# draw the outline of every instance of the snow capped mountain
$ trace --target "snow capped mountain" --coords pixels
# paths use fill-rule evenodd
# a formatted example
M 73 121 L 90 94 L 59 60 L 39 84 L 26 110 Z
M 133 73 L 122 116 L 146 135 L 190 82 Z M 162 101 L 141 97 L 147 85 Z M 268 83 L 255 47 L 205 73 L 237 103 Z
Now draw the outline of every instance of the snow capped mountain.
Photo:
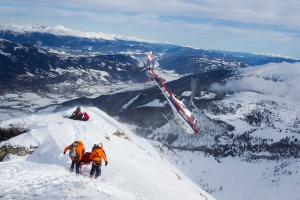
M 39 24 L 34 25 L 30 25 L 26 24 L 25 25 L 7 24 L 0 24 L 0 31 L 10 31 L 18 33 L 35 33 L 33 32 L 41 33 L 46 34 L 44 33 L 51 34 L 61 36 L 70 36 L 87 38 L 94 39 L 114 40 L 135 41 L 139 42 L 158 43 L 164 43 L 162 42 L 158 42 L 149 40 L 134 38 L 136 37 L 127 37 L 119 35 L 113 34 L 107 34 L 100 32 L 85 32 L 74 30 L 67 28 L 64 27 L 60 25 L 53 27 L 51 27 Z
M 72 93 L 91 93 L 96 90 L 85 91 L 93 85 L 97 88 L 98 87 L 120 83 L 129 83 L 144 82 L 148 79 L 145 74 L 139 70 L 136 66 L 137 61 L 126 55 L 102 55 L 91 57 L 60 57 L 53 53 L 48 53 L 44 48 L 23 44 L 15 43 L 2 39 L 0 42 L 0 81 L 1 85 L 0 89 L 0 93 L 7 91 L 38 90 L 42 92 L 45 91 L 53 93 L 64 93 L 72 91 Z
M 41 113 L 36 115 L 4 121 L 0 124 L 2 128 L 7 128 L 11 125 L 23 124 L 29 131 L 0 144 L 8 143 L 12 145 L 18 145 L 27 147 L 34 146 L 38 146 L 33 153 L 24 157 L 20 157 L 11 154 L 5 158 L 5 162 L 0 162 L 0 170 L 1 174 L 0 181 L 1 188 L 0 195 L 3 198 L 19 198 L 26 199 L 30 198 L 49 199 L 64 198 L 62 199 L 83 198 L 126 199 L 202 199 L 209 200 L 213 198 L 190 180 L 167 161 L 145 140 L 136 136 L 130 130 L 113 119 L 97 108 L 89 107 L 84 107 L 83 110 L 88 112 L 91 118 L 88 122 L 76 121 L 61 117 L 64 115 L 71 115 L 73 109 L 67 110 L 63 112 L 51 114 Z M 90 151 L 95 143 L 103 142 L 108 160 L 108 166 L 102 166 L 102 174 L 100 180 L 96 181 L 89 179 L 90 166 L 82 166 L 83 173 L 79 177 L 69 172 L 70 162 L 70 158 L 62 153 L 65 147 L 71 144 L 73 140 L 83 139 L 86 151 Z

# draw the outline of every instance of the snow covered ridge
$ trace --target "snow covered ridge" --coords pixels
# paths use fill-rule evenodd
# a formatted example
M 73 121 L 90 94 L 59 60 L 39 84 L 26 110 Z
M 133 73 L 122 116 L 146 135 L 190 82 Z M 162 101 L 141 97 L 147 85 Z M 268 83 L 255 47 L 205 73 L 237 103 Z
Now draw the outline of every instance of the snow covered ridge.
M 129 37 L 113 34 L 108 34 L 100 32 L 85 32 L 74 30 L 67 28 L 64 27 L 60 25 L 53 27 L 51 27 L 39 24 L 34 25 L 30 25 L 26 24 L 25 25 L 7 24 L 0 24 L 0 31 L 10 31 L 20 33 L 31 33 L 35 32 L 42 33 L 47 33 L 55 35 L 64 36 L 68 36 L 81 37 L 95 39 L 116 40 L 135 41 L 139 42 L 158 43 L 166 43 L 164 42 L 160 42 L 149 40 L 141 39 L 133 37 Z
M 92 107 L 82 107 L 82 110 L 88 112 L 91 118 L 88 122 L 70 120 L 61 116 L 69 116 L 73 112 L 74 108 L 61 112 L 52 114 L 42 113 L 35 115 L 3 121 L 0 127 L 7 128 L 11 124 L 25 123 L 24 126 L 30 130 L 5 142 L 0 143 L 0 147 L 5 143 L 9 143 L 13 145 L 21 145 L 27 147 L 31 145 L 38 146 L 33 153 L 24 157 L 19 157 L 11 155 L 0 163 L 0 196 L 5 199 L 28 199 L 32 198 L 43 199 L 75 199 L 79 198 L 96 199 L 127 199 L 131 200 L 140 199 L 183 199 L 181 200 L 195 199 L 211 200 L 215 199 L 190 180 L 175 167 L 166 160 L 144 139 L 138 137 L 125 127 L 99 109 Z M 83 140 L 86 151 L 90 151 L 95 143 L 103 142 L 109 164 L 102 167 L 101 178 L 96 181 L 90 179 L 89 174 L 91 166 L 83 167 L 83 173 L 78 176 L 69 172 L 71 161 L 68 155 L 63 155 L 62 153 L 65 147 L 71 144 L 73 141 L 79 139 Z M 118 130 L 125 135 L 124 137 L 113 134 Z M 50 192 L 45 192 L 45 188 Z
M 286 56 L 285 56 L 278 54 L 273 54 L 261 53 L 257 53 L 255 52 L 252 54 L 257 55 L 265 56 L 272 57 L 280 57 L 289 59 L 300 60 L 294 57 Z

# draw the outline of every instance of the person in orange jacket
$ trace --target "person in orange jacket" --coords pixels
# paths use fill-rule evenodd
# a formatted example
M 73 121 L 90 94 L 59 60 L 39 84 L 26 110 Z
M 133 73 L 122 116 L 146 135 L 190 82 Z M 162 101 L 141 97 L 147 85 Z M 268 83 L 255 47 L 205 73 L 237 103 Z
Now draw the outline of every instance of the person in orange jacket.
M 92 153 L 90 155 L 90 160 L 92 160 L 92 167 L 90 173 L 90 177 L 93 178 L 94 174 L 95 174 L 95 179 L 97 179 L 99 175 L 100 177 L 101 175 L 102 158 L 103 160 L 104 158 L 105 164 L 106 167 L 108 163 L 106 156 L 106 154 L 103 148 L 103 144 L 101 142 L 99 146 L 99 144 L 95 144 L 93 148 Z M 96 175 L 95 173 L 96 172 Z
M 74 172 L 74 164 L 76 168 L 76 174 L 79 174 L 80 162 L 84 153 L 85 153 L 85 148 L 83 143 L 82 140 L 78 140 L 73 143 L 65 148 L 63 153 L 65 156 L 66 152 L 66 151 L 70 150 L 69 155 L 72 160 L 72 163 L 70 168 L 70 172 Z

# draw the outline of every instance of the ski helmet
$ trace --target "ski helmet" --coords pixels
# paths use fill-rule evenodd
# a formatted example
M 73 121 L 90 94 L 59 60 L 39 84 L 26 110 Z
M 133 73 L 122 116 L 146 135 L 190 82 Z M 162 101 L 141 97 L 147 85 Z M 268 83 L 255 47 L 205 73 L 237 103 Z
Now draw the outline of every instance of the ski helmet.
M 81 111 L 81 107 L 79 105 L 76 109 L 77 111 Z

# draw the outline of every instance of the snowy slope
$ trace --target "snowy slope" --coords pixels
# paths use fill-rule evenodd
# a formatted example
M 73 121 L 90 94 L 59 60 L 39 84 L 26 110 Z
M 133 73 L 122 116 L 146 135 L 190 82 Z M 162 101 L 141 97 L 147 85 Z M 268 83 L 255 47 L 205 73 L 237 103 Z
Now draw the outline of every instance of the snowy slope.
M 157 142 L 152 142 L 163 156 L 176 166 L 183 173 L 193 181 L 216 198 L 216 199 L 229 200 L 240 200 L 244 199 L 251 200 L 281 200 L 285 199 L 292 200 L 299 200 L 299 167 L 300 159 L 290 159 L 275 161 L 259 160 L 255 162 L 248 162 L 242 161 L 238 158 L 227 157 L 218 162 L 214 157 L 199 151 L 183 151 L 175 149 L 171 150 L 163 146 Z
M 184 175 L 175 167 L 166 160 L 145 140 L 136 136 L 124 126 L 108 116 L 97 108 L 90 107 L 82 109 L 90 114 L 91 120 L 86 122 L 76 121 L 61 117 L 64 115 L 70 115 L 73 111 L 73 109 L 60 113 L 51 114 L 43 113 L 22 118 L 19 118 L 3 121 L 0 127 L 7 128 L 12 124 L 25 123 L 25 127 L 31 130 L 30 131 L 9 140 L 10 144 L 29 147 L 31 145 L 38 146 L 34 153 L 25 157 L 19 157 L 12 155 L 5 159 L 5 162 L 0 163 L 0 171 L 1 175 L 0 180 L 0 197 L 11 199 L 17 198 L 28 199 L 34 198 L 43 199 L 71 199 L 75 198 L 102 199 L 214 199 Z M 92 146 L 96 143 L 103 142 L 108 159 L 108 165 L 102 168 L 102 177 L 97 181 L 91 180 L 88 173 L 90 169 L 89 165 L 80 177 L 69 172 L 70 160 L 67 155 L 62 154 L 64 148 L 77 139 L 83 139 L 87 151 L 91 151 Z M 118 130 L 126 134 L 120 137 L 112 134 Z M 3 141 L 0 146 L 4 145 Z

